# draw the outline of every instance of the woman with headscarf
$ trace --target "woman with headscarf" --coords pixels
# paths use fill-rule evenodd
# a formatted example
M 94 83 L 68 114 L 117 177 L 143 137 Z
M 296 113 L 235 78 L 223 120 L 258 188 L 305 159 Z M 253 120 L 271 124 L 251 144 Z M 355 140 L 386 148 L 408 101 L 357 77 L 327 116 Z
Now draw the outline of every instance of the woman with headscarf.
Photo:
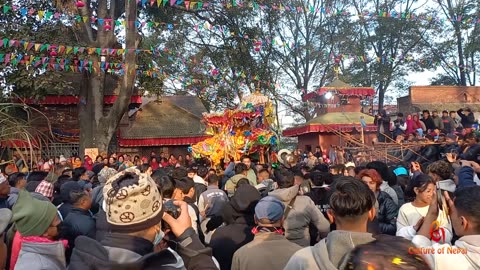
M 406 137 L 416 131 L 416 124 L 411 114 L 408 114 L 406 120 L 406 125 L 407 127 L 405 133 Z
M 412 119 L 415 125 L 414 124 L 415 129 L 419 135 L 423 137 L 423 133 L 426 131 L 426 127 L 423 121 L 420 121 L 419 116 L 416 114 L 415 113 L 412 117 Z

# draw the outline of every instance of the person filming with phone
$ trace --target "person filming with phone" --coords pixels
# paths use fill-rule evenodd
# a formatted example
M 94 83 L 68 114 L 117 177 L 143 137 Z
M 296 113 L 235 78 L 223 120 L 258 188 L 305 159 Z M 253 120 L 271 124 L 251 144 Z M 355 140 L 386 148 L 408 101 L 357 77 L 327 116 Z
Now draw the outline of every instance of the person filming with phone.
M 439 195 L 435 190 L 433 197 L 440 197 L 442 202 L 440 205 L 437 199 L 431 200 L 428 212 L 424 219 L 423 223 L 418 232 L 412 239 L 413 244 L 422 250 L 429 250 L 433 251 L 422 253 L 432 269 L 480 269 L 480 186 L 473 186 L 456 190 L 454 197 L 450 197 L 446 191 Z M 443 236 L 443 231 L 436 226 L 436 221 L 440 212 L 440 207 L 447 214 L 451 221 L 455 234 L 460 237 L 453 246 L 449 244 L 439 244 L 438 242 Z

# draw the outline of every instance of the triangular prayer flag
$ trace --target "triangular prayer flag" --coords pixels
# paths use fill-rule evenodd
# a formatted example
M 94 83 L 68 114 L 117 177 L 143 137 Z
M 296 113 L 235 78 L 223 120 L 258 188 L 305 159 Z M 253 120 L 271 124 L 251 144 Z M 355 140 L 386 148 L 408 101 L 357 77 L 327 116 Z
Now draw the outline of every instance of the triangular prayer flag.
M 170 0 L 170 6 L 175 6 L 176 0 Z
M 100 48 L 96 48 L 96 53 L 99 55 L 101 55 L 102 49 Z
M 7 47 L 9 43 L 9 39 L 5 38 L 2 40 L 2 43 L 3 41 L 2 46 Z
M 89 20 L 88 16 L 83 16 L 85 17 L 82 17 L 84 23 L 88 22 L 88 18 Z
M 50 20 L 53 14 L 54 13 L 50 11 L 46 11 L 45 14 L 45 18 L 48 20 Z
M 74 47 L 68 46 L 66 48 L 66 54 L 70 54 L 72 52 L 73 48 Z
M 41 44 L 40 51 L 41 52 L 48 49 L 50 46 L 49 44 Z
M 3 13 L 6 13 L 10 11 L 11 7 L 7 5 L 4 5 L 3 8 Z
M 189 7 L 190 1 L 185 1 L 184 4 L 185 2 L 185 6 L 188 11 Z

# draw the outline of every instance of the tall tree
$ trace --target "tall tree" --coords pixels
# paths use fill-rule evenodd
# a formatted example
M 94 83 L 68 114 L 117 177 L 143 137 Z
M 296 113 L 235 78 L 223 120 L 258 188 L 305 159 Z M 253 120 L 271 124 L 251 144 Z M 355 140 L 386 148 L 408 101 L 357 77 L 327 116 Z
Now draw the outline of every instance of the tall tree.
M 106 74 L 100 70 L 94 70 L 90 73 L 83 73 L 83 86 L 79 93 L 80 102 L 78 106 L 79 110 L 80 136 L 80 150 L 81 154 L 85 148 L 92 147 L 98 148 L 100 152 L 107 151 L 110 142 L 117 129 L 121 119 L 127 110 L 133 90 L 136 74 L 136 50 L 140 41 L 139 35 L 135 22 L 137 18 L 137 2 L 127 0 L 94 0 L 78 1 L 72 5 L 72 1 L 57 0 L 56 5 L 73 9 L 83 18 L 88 18 L 74 28 L 78 38 L 78 42 L 84 46 L 100 48 L 119 48 L 120 44 L 116 36 L 117 35 L 115 20 L 125 16 L 125 38 L 124 75 L 120 78 L 117 98 L 112 107 L 107 112 L 104 107 L 104 91 Z M 110 27 L 95 24 L 91 19 L 93 15 L 104 20 L 105 25 L 110 21 Z M 100 57 L 92 56 L 94 61 L 108 61 L 110 55 L 105 55 Z
M 365 10 L 369 11 L 370 16 L 360 16 L 356 24 L 356 37 L 352 39 L 351 54 L 364 56 L 365 61 L 356 61 L 346 69 L 352 83 L 365 86 L 374 86 L 377 92 L 379 109 L 383 108 L 386 92 L 395 80 L 400 80 L 411 71 L 417 71 L 423 68 L 412 61 L 408 61 L 409 57 L 419 52 L 423 43 L 423 38 L 433 23 L 426 20 L 413 20 L 408 18 L 413 14 L 423 17 L 422 8 L 428 1 L 420 2 L 416 0 L 353 0 L 352 5 L 357 14 L 362 14 Z M 374 54 L 369 56 L 369 52 Z
M 311 106 L 307 106 L 300 98 L 306 93 L 324 85 L 327 81 L 333 77 L 334 72 L 332 68 L 333 56 L 348 36 L 344 31 L 348 31 L 349 16 L 334 16 L 326 13 L 336 10 L 342 11 L 346 9 L 346 2 L 334 0 L 325 1 L 321 0 L 296 0 L 291 3 L 296 7 L 302 7 L 294 12 L 283 12 L 277 21 L 272 36 L 278 37 L 273 41 L 284 46 L 275 46 L 275 64 L 284 76 L 283 82 L 288 86 L 284 90 L 275 94 L 288 109 L 299 114 L 306 122 L 315 117 L 315 111 Z
M 447 81 L 456 85 L 466 86 L 476 84 L 476 74 L 475 70 L 480 59 L 480 26 L 477 21 L 480 15 L 480 2 L 475 0 L 458 1 L 452 0 L 437 0 L 434 10 L 440 10 L 439 15 L 444 18 L 449 19 L 437 22 L 436 31 L 430 35 L 424 38 L 424 42 L 428 44 L 426 52 L 428 54 L 426 58 L 439 65 L 443 72 L 436 78 L 431 83 L 437 83 L 446 79 L 445 76 L 450 77 Z

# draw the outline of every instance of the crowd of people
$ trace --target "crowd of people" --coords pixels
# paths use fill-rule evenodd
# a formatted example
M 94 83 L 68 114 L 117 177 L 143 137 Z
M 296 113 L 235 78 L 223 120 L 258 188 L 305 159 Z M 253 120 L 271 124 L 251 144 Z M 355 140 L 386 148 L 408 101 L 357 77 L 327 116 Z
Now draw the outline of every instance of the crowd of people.
M 377 138 L 378 142 L 401 141 L 415 141 L 429 136 L 434 137 L 450 135 L 464 135 L 470 133 L 477 123 L 474 114 L 470 108 L 463 108 L 456 111 L 452 111 L 442 110 L 441 116 L 437 110 L 423 110 L 421 114 L 411 114 L 405 115 L 401 112 L 396 114 L 396 118 L 392 120 L 385 110 L 381 110 L 375 117 L 374 123 L 378 128 L 378 134 Z
M 0 176 L 0 269 L 18 270 L 63 269 L 287 269 L 480 269 L 480 189 L 478 152 L 473 149 L 480 148 L 474 133 L 469 133 L 466 145 L 451 144 L 458 149 L 458 156 L 450 152 L 438 161 L 387 164 L 380 161 L 361 163 L 333 164 L 318 147 L 315 152 L 295 153 L 280 164 L 257 164 L 247 155 L 236 161 L 225 160 L 221 172 L 212 167 L 208 160 L 157 156 L 153 153 L 149 158 L 115 154 L 106 159 L 99 157 L 93 160 L 88 157 L 67 160 L 62 156 L 42 163 L 26 172 L 18 160 Z

